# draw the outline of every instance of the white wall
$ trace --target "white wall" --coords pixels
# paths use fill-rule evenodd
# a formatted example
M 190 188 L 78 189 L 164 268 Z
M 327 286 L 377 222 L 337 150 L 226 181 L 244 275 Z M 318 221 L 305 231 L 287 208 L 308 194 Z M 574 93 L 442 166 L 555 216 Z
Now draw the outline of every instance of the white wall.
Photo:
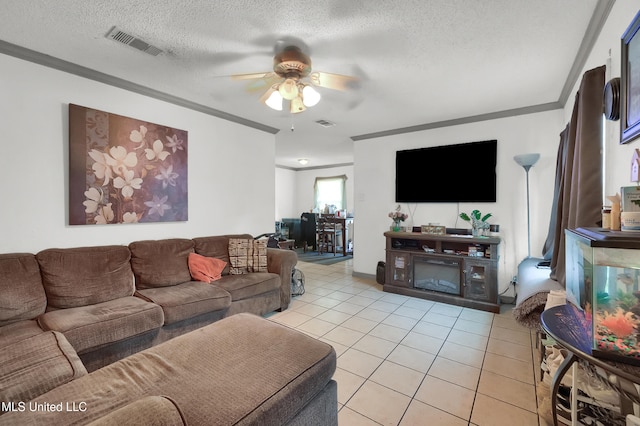
M 607 64 L 607 78 L 620 77 L 621 37 L 638 11 L 637 0 L 619 0 L 616 1 L 563 110 L 483 122 L 371 140 L 355 142 L 355 201 L 357 210 L 369 212 L 359 216 L 359 227 L 370 231 L 358 234 L 359 249 L 354 258 L 354 271 L 373 275 L 377 261 L 384 259 L 384 238 L 381 234 L 388 229 L 389 221 L 385 214 L 393 207 L 393 187 L 394 151 L 401 149 L 496 138 L 499 142 L 498 189 L 498 202 L 492 206 L 460 206 L 461 212 L 478 207 L 483 211 L 489 209 L 494 215 L 491 221 L 500 224 L 503 239 L 499 286 L 502 291 L 515 271 L 517 264 L 526 254 L 526 212 L 523 192 L 525 173 L 512 159 L 513 155 L 529 152 L 541 152 L 541 160 L 530 170 L 531 205 L 532 255 L 539 255 L 547 232 L 559 134 L 569 120 L 572 112 L 575 95 L 583 72 Z M 620 122 L 607 121 L 605 127 L 605 192 L 608 196 L 620 191 L 620 187 L 635 184 L 630 181 L 630 167 L 634 149 L 639 147 L 640 139 L 625 145 L 619 145 Z M 455 204 L 432 205 L 419 204 L 414 223 L 436 222 L 453 227 L 458 210 Z
M 587 61 L 582 72 L 603 65 L 608 65 L 606 76 L 607 81 L 612 78 L 621 76 L 621 37 L 639 10 L 639 3 L 635 0 L 619 0 L 616 1 Z M 605 128 L 605 195 L 613 195 L 620 192 L 620 187 L 635 185 L 635 182 L 630 182 L 630 170 L 632 157 L 635 149 L 640 147 L 640 138 L 625 145 L 619 145 L 620 135 L 620 120 L 614 121 L 606 121 Z M 567 123 L 572 112 L 576 92 L 580 83 L 578 80 L 566 104 L 564 115 Z
M 527 254 L 526 176 L 523 168 L 513 161 L 514 155 L 535 152 L 541 153 L 541 158 L 529 173 L 531 194 L 531 251 L 533 256 L 539 256 L 548 230 L 555 173 L 556 156 L 560 132 L 564 126 L 562 110 L 551 111 L 417 132 L 355 142 L 355 204 L 358 234 L 354 259 L 354 273 L 375 274 L 377 261 L 385 259 L 385 241 L 383 233 L 388 230 L 391 222 L 387 215 L 394 208 L 395 154 L 396 150 L 498 139 L 497 192 L 497 202 L 484 204 L 476 203 L 436 203 L 402 204 L 403 212 L 414 211 L 413 225 L 436 223 L 450 227 L 469 227 L 467 223 L 458 219 L 458 213 L 477 209 L 494 214 L 489 223 L 499 224 L 502 238 L 499 283 L 499 290 L 507 288 L 510 280 L 516 272 L 518 264 Z M 471 170 L 443 170 L 441 178 L 446 179 L 448 173 L 469 173 L 469 185 L 482 185 L 474 180 Z M 415 185 L 438 185 L 437 181 L 423 181 Z
M 279 221 L 283 218 L 295 218 L 300 217 L 301 211 L 298 212 L 296 198 L 297 200 L 297 172 L 293 170 L 276 167 L 275 172 L 275 215 L 276 221 Z
M 2 122 L 0 165 L 0 185 L 2 196 L 0 212 L 0 253 L 21 251 L 34 252 L 50 247 L 67 247 L 112 244 L 127 244 L 134 240 L 200 236 L 244 232 L 255 235 L 273 230 L 275 203 L 275 170 L 274 163 L 275 139 L 273 135 L 120 89 L 0 54 L 0 94 L 0 115 Z M 189 221 L 151 224 L 68 226 L 68 102 L 165 125 L 188 131 L 189 185 Z

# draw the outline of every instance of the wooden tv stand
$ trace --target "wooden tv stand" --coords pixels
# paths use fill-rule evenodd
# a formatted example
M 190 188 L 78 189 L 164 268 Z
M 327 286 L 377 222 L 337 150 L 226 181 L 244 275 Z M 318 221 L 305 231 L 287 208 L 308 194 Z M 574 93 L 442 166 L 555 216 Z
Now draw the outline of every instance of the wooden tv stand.
M 498 268 L 500 237 L 473 237 L 469 235 L 437 235 L 412 232 L 388 232 L 384 233 L 386 240 L 386 258 L 384 291 L 493 312 L 499 313 L 498 286 Z M 482 252 L 483 256 L 470 256 L 474 249 L 478 252 Z

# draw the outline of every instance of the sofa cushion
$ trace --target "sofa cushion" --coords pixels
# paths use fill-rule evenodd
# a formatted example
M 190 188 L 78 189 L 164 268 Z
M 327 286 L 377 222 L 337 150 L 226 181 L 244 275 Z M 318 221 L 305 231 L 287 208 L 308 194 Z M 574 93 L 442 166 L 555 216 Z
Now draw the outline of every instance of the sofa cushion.
M 191 276 L 196 281 L 210 283 L 221 278 L 222 271 L 223 271 L 227 264 L 225 261 L 212 257 L 203 256 L 196 253 L 190 253 L 188 259 L 188 264 Z
M 164 314 L 164 324 L 169 324 L 209 312 L 221 310 L 225 310 L 231 305 L 231 295 L 226 291 L 219 287 L 198 281 L 191 281 L 170 287 L 154 288 L 138 290 L 136 295 L 156 304 L 162 307 Z
M 267 272 L 267 240 L 261 240 L 234 238 L 230 238 L 228 248 L 231 266 L 230 271 L 231 274 L 242 274 L 254 272 Z
M 29 338 L 43 332 L 42 328 L 38 324 L 37 320 L 26 320 L 13 323 L 3 326 L 0 330 L 0 349 L 15 342 Z
M 39 324 L 44 329 L 62 332 L 77 352 L 81 354 L 86 351 L 144 333 L 161 327 L 164 321 L 162 308 L 157 305 L 136 297 L 131 296 L 92 305 L 48 312 L 39 317 Z
M 0 327 L 18 321 L 33 319 L 44 312 L 47 304 L 45 291 L 42 282 L 38 264 L 34 255 L 25 253 L 14 253 L 10 254 L 0 254 Z
M 169 398 L 162 396 L 149 396 L 135 401 L 110 413 L 103 417 L 90 423 L 88 426 L 119 426 L 127 424 L 141 426 L 149 425 L 158 426 L 176 426 L 185 425 L 182 414 L 174 401 Z
M 25 424 L 86 424 L 145 396 L 165 395 L 173 399 L 184 415 L 186 425 L 285 425 L 320 394 L 330 382 L 336 367 L 336 353 L 330 345 L 287 327 L 253 315 L 240 313 L 180 336 L 109 365 L 64 385 L 36 399 L 35 403 L 59 401 L 74 403 L 84 402 L 89 409 L 84 411 L 59 413 L 46 411 L 5 414 L 7 423 L 18 422 Z
M 36 255 L 42 274 L 43 283 L 47 296 L 48 304 L 52 307 L 61 309 L 66 308 L 72 308 L 96 304 L 128 296 L 132 296 L 134 292 L 133 276 L 130 263 L 130 252 L 126 246 L 114 246 L 102 246 L 43 250 Z
M 86 370 L 76 352 L 61 333 L 53 332 L 42 332 L 28 338 L 3 347 L 0 353 L 0 402 L 26 402 L 72 380 L 87 374 Z
M 280 277 L 276 274 L 263 272 L 261 273 L 254 273 L 239 275 L 231 275 L 225 276 L 210 285 L 222 288 L 231 295 L 231 300 L 235 301 L 249 298 L 273 291 L 275 289 L 279 290 L 280 286 Z
M 204 237 L 198 237 L 193 239 L 195 246 L 195 252 L 203 256 L 214 257 L 225 261 L 227 264 L 221 275 L 225 275 L 229 274 L 230 266 L 230 262 L 228 246 L 230 238 L 252 239 L 253 237 L 248 234 L 235 234 L 233 235 L 212 236 Z
M 188 265 L 188 254 L 194 252 L 194 241 L 187 239 L 165 239 L 163 240 L 152 240 L 132 242 L 129 246 L 131 253 L 131 263 L 135 276 L 137 289 L 164 287 L 191 281 L 191 277 Z

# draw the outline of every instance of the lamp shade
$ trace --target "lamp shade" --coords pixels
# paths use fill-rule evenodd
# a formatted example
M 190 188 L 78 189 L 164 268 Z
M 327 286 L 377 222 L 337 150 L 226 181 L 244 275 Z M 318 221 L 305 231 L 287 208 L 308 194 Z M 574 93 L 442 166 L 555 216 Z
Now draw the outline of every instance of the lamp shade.
M 280 111 L 283 109 L 282 102 L 283 104 L 283 99 L 279 91 L 275 90 L 274 90 L 270 95 L 264 102 L 266 105 L 275 110 Z
M 320 101 L 321 97 L 320 93 L 313 88 L 313 87 L 309 85 L 305 85 L 302 91 L 304 105 L 308 107 L 314 106 Z
M 299 93 L 298 84 L 297 86 L 297 81 L 292 78 L 288 78 L 283 82 L 281 83 L 278 90 L 283 99 L 292 100 L 298 97 Z
M 534 165 L 539 159 L 541 154 L 537 153 L 530 153 L 528 154 L 523 154 L 514 156 L 514 160 L 521 166 L 526 168 L 527 167 L 531 168 L 530 167 Z

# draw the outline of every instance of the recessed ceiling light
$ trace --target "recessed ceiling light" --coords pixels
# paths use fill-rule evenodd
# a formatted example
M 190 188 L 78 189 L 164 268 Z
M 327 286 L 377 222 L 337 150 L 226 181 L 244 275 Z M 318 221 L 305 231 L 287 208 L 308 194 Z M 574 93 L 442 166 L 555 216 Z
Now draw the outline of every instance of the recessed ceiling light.
M 302 165 L 306 165 L 308 163 L 308 159 L 304 158 L 303 158 L 296 160 Z

